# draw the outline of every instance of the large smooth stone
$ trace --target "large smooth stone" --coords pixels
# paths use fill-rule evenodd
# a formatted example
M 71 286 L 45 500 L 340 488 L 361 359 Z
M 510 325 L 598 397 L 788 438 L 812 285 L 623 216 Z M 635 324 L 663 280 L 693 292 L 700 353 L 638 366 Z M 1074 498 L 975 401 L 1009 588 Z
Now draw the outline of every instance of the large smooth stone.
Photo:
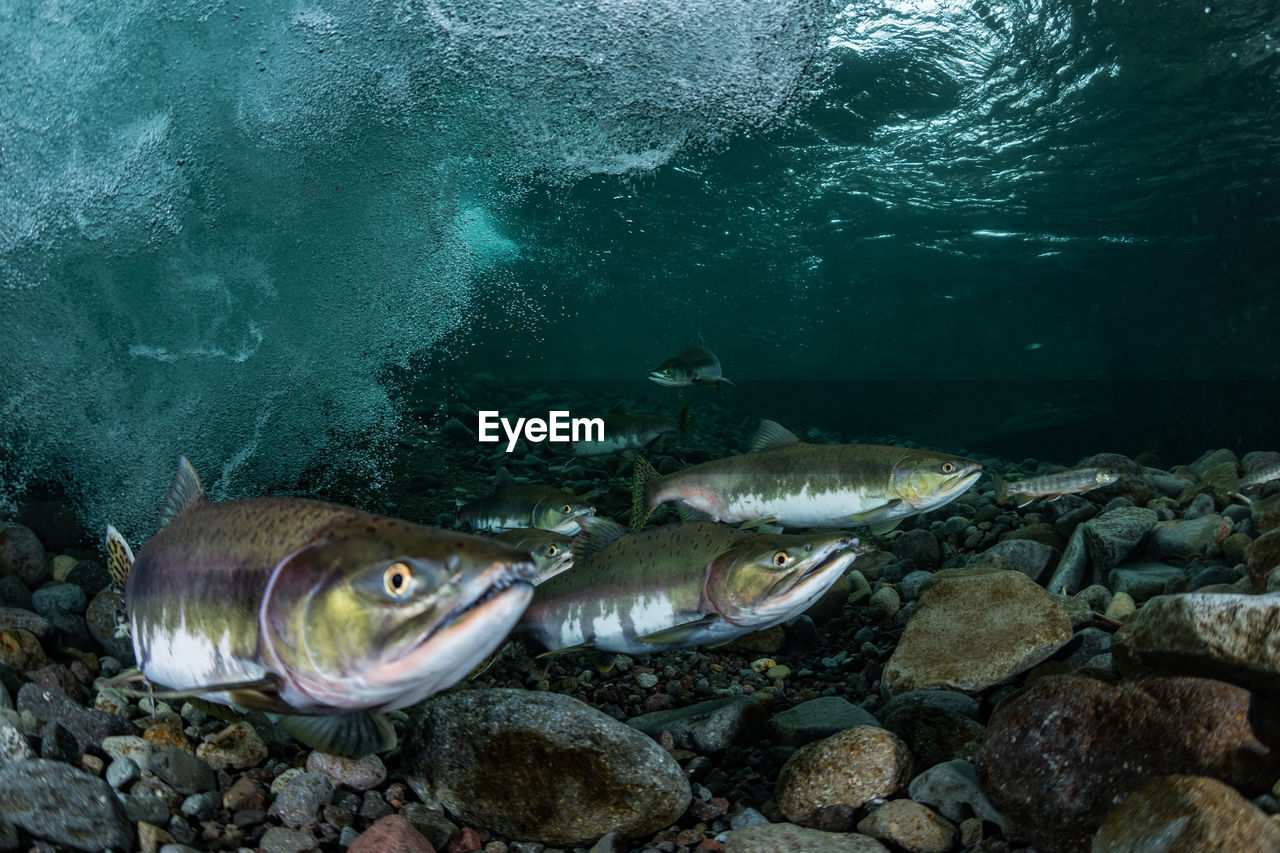
M 559 846 L 588 846 L 611 830 L 623 836 L 645 836 L 676 822 L 691 802 L 691 788 L 678 763 L 652 739 L 569 696 L 513 689 L 469 690 L 438 696 L 421 706 L 421 713 L 410 721 L 402 753 L 404 771 L 416 788 L 440 802 L 465 823 L 485 827 L 509 838 Z
M 890 695 L 926 688 L 948 688 L 977 692 L 1040 664 L 1073 637 L 1070 619 L 1053 597 L 1021 572 L 976 568 L 941 570 L 922 588 L 919 601 L 883 674 Z

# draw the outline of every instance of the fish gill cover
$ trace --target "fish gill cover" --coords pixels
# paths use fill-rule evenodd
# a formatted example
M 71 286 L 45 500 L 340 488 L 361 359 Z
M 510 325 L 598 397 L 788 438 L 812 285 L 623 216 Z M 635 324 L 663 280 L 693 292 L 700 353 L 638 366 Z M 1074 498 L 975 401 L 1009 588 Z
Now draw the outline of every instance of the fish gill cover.
M 76 492 L 82 520 L 95 530 L 109 517 L 130 537 L 151 533 L 156 503 L 183 452 L 197 461 L 215 499 L 287 486 L 320 458 L 376 480 L 398 416 L 383 379 L 386 370 L 439 343 L 465 320 L 478 285 L 513 286 L 493 269 L 513 262 L 525 250 L 503 213 L 535 187 L 563 187 L 590 177 L 651 171 L 686 150 L 712 151 L 739 133 L 774 126 L 804 100 L 803 84 L 834 14 L 819 0 L 696 2 L 346 2 L 257 4 L 128 2 L 104 4 L 20 0 L 0 5 L 0 433 L 0 513 L 12 512 L 31 481 L 63 477 Z

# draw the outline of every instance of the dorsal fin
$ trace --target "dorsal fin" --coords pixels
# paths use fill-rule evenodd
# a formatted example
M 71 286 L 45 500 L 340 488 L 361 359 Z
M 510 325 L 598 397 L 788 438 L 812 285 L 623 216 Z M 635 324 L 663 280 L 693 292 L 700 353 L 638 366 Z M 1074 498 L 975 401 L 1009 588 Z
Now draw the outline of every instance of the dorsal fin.
M 757 452 L 799 442 L 798 437 L 773 420 L 763 419 L 748 446 L 747 452 Z
M 187 458 L 183 455 L 180 459 L 178 471 L 173 484 L 162 506 L 160 513 L 160 528 L 165 527 L 185 511 L 207 499 L 198 475 Z
M 583 531 L 574 538 L 572 545 L 573 564 L 579 565 L 609 544 L 626 534 L 626 528 L 610 519 L 596 516 L 584 516 L 576 519 Z
M 515 481 L 513 477 L 505 467 L 500 467 L 495 474 L 495 488 L 498 489 L 507 486 L 513 485 Z
M 126 582 L 134 560 L 134 556 L 128 543 L 113 525 L 107 524 L 105 545 L 108 563 L 108 568 L 113 584 L 117 591 L 123 593 L 126 587 Z

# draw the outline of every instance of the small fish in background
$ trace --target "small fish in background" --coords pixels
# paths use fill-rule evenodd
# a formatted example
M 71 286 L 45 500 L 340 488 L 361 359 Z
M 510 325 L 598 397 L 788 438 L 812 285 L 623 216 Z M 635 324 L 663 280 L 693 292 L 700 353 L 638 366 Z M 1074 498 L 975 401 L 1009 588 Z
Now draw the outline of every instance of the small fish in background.
M 532 557 L 538 569 L 538 574 L 531 582 L 536 586 L 572 567 L 572 536 L 541 529 L 526 528 L 509 530 L 495 536 L 496 540 L 528 552 Z
M 473 529 L 500 533 L 515 529 L 534 528 L 572 535 L 581 531 L 576 519 L 596 513 L 594 507 L 569 492 L 547 485 L 517 483 L 505 468 L 498 470 L 495 479 L 495 490 L 490 494 L 472 501 L 459 508 L 457 517 Z
M 1051 502 L 1067 494 L 1079 494 L 1117 482 L 1120 474 L 1112 468 L 1089 467 L 1064 471 L 1008 482 L 993 474 L 996 501 L 1001 505 L 1011 500 L 1020 509 L 1038 498 L 1048 498 Z
M 454 684 L 501 643 L 531 598 L 536 568 L 526 552 L 489 539 L 424 526 L 311 499 L 267 497 L 211 503 L 185 457 L 161 512 L 161 528 L 136 555 L 114 527 L 108 526 L 107 551 L 113 582 L 122 589 L 138 670 L 115 682 L 145 680 L 164 687 L 152 694 L 161 699 L 189 698 L 277 715 L 280 726 L 308 746 L 335 755 L 357 757 L 393 748 L 397 738 L 384 712 L 412 705 Z
M 1248 503 L 1252 502 L 1250 498 L 1246 496 L 1246 492 L 1251 493 L 1261 489 L 1265 484 L 1280 478 L 1280 462 L 1258 466 L 1241 476 L 1230 493 Z
M 707 347 L 699 345 L 682 350 L 674 356 L 667 359 L 647 375 L 649 379 L 665 387 L 675 387 L 681 389 L 681 395 L 684 387 L 715 385 L 723 398 L 723 383 L 734 385 L 731 381 L 723 377 L 719 358 Z
M 682 435 L 689 435 L 690 406 L 687 402 L 674 417 L 632 414 L 627 411 L 624 404 L 620 402 L 604 418 L 603 439 L 572 442 L 571 451 L 574 456 L 591 456 L 644 448 L 665 434 L 678 432 Z
M 801 535 L 762 534 L 704 522 L 669 525 L 631 534 L 610 519 L 590 517 L 583 520 L 584 532 L 574 540 L 574 569 L 540 585 L 516 629 L 530 635 L 551 654 L 574 651 L 639 654 L 718 643 L 783 622 L 807 609 L 846 571 L 860 549 L 853 534 L 839 531 L 817 531 Z
M 681 518 L 797 528 L 838 527 L 867 524 L 876 535 L 891 530 L 903 518 L 937 508 L 957 498 L 978 480 L 983 467 L 976 461 L 944 453 L 881 445 L 832 445 L 804 443 L 776 422 L 763 420 L 746 453 L 698 464 L 661 477 L 643 457 L 637 457 L 633 491 L 632 530 L 641 530 L 654 509 L 664 502 L 675 502 Z

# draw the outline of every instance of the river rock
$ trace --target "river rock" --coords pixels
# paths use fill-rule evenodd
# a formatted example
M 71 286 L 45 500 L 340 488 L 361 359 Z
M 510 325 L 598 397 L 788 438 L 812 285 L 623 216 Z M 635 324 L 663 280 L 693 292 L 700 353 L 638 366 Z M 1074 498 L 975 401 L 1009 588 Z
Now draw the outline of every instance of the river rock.
M 356 759 L 331 755 L 318 751 L 313 751 L 308 757 L 306 767 L 308 771 L 320 773 L 328 777 L 335 786 L 344 786 L 359 793 L 378 787 L 387 778 L 387 769 L 381 758 L 375 754 Z
M 406 818 L 393 813 L 378 820 L 356 838 L 348 848 L 348 853 L 435 853 L 435 848 Z
M 891 695 L 924 688 L 943 687 L 976 692 L 1033 667 L 1072 638 L 1070 619 L 1050 595 L 1020 572 L 976 568 L 940 570 L 922 590 L 918 605 L 908 622 L 884 672 L 884 681 Z
M 1020 571 L 1033 581 L 1040 581 L 1042 575 L 1056 565 L 1062 553 L 1056 548 L 1028 538 L 1008 538 L 998 543 L 980 554 L 976 554 L 969 558 L 969 566 L 983 566 L 988 568 Z
M 1184 570 L 1178 567 L 1152 562 L 1130 564 L 1111 570 L 1108 575 L 1108 585 L 1113 592 L 1126 592 L 1137 602 L 1145 601 L 1155 596 L 1171 592 L 1181 592 L 1187 583 Z
M 1047 585 L 1047 589 L 1051 594 L 1066 595 L 1074 594 L 1081 586 L 1087 563 L 1087 551 L 1084 534 L 1088 521 L 1077 526 L 1073 531 Z
M 887 848 L 877 840 L 862 834 L 829 832 L 783 823 L 748 826 L 725 833 L 724 853 L 817 853 L 888 853 Z
M 778 742 L 787 745 L 800 746 L 841 731 L 863 725 L 879 725 L 878 720 L 863 708 L 841 697 L 819 697 L 802 703 L 792 708 L 774 715 L 769 722 L 769 728 Z
M 1222 516 L 1214 513 L 1190 519 L 1157 522 L 1153 528 L 1147 546 L 1147 555 L 1158 560 L 1169 558 L 1184 560 L 1191 557 L 1205 554 L 1210 546 L 1214 544 L 1217 532 L 1222 523 Z
M 994 710 L 974 763 L 983 789 L 992 802 L 1012 823 L 1010 838 L 1023 839 L 1047 850 L 1083 850 L 1114 804 L 1153 778 L 1178 773 L 1215 776 L 1249 793 L 1265 792 L 1280 773 L 1280 703 L 1224 682 L 1188 677 L 1151 677 L 1116 684 L 1084 675 L 1043 676 L 1009 697 Z
M 23 525 L 14 523 L 0 522 L 0 575 L 17 577 L 30 590 L 36 590 L 50 578 L 46 552 L 35 533 Z
M 910 748 L 916 771 L 958 758 L 971 759 L 981 739 L 984 729 L 980 723 L 952 710 L 925 705 L 900 707 L 884 716 L 884 727 L 898 735 Z
M 1280 567 L 1280 528 L 1269 531 L 1255 540 L 1244 550 L 1244 561 L 1255 590 L 1261 590 L 1265 587 L 1267 575 L 1276 568 Z
M 91 600 L 85 614 L 85 621 L 88 632 L 110 655 L 127 664 L 131 664 L 135 659 L 131 638 L 127 635 L 117 636 L 116 615 L 122 604 L 122 595 L 110 586 L 99 591 Z
M 955 824 L 923 805 L 908 799 L 897 799 L 889 802 L 877 809 L 857 824 L 858 831 L 896 846 L 910 853 L 949 853 L 958 834 Z
M 0 811 L 10 823 L 25 830 L 35 837 L 80 850 L 90 851 L 131 849 L 132 829 L 122 805 L 111 788 L 105 781 L 62 763 L 41 759 L 12 762 L 0 769 Z
M 931 571 L 935 570 L 940 566 L 942 557 L 940 546 L 937 538 L 930 530 L 914 529 L 903 533 L 895 539 L 892 548 L 892 553 L 900 559 L 908 559 L 919 569 Z
M 291 779 L 280 791 L 269 812 L 273 816 L 278 818 L 286 825 L 294 829 L 308 828 L 316 825 L 321 809 L 331 801 L 334 789 L 332 782 L 323 774 L 308 772 L 303 772 Z
M 402 754 L 402 765 L 416 790 L 443 804 L 461 820 L 518 839 L 532 839 L 559 846 L 587 846 L 611 830 L 630 837 L 652 833 L 676 821 L 692 801 L 690 785 L 676 761 L 652 739 L 569 696 L 512 689 L 468 690 L 439 696 L 422 705 L 420 714 L 410 722 Z
M 1280 596 L 1231 593 L 1191 593 L 1153 598 L 1133 619 L 1115 633 L 1113 649 L 1115 662 L 1122 673 L 1134 673 L 1153 668 L 1184 674 L 1192 673 L 1222 678 L 1252 687 L 1280 691 Z
M 810 824 L 823 807 L 842 805 L 856 810 L 873 798 L 887 797 L 905 786 L 911 777 L 912 759 L 907 745 L 896 735 L 878 726 L 859 726 L 800 748 L 788 760 L 779 773 L 776 788 L 776 800 L 784 815 L 793 823 Z
M 1277 493 L 1253 502 L 1249 508 L 1251 524 L 1255 535 L 1260 535 L 1271 531 L 1280 528 L 1280 493 Z
M 663 731 L 670 732 L 676 747 L 705 754 L 718 753 L 730 746 L 744 733 L 757 731 L 763 727 L 765 712 L 758 701 L 748 696 L 731 696 L 725 698 L 706 701 L 682 708 L 642 714 L 627 721 L 627 725 L 655 738 Z
M 929 806 L 957 824 L 972 814 L 982 820 L 990 821 L 1005 830 L 1007 823 L 1004 817 L 990 802 L 979 785 L 975 768 L 970 761 L 957 759 L 936 765 L 916 776 L 909 784 L 908 793 L 912 800 Z
M 114 735 L 136 734 L 137 729 L 129 720 L 101 711 L 81 706 L 60 693 L 30 682 L 19 689 L 16 705 L 18 712 L 29 711 L 41 722 L 58 722 L 76 736 L 80 750 L 85 751 L 90 744 L 100 749 L 104 738 Z
M 1133 793 L 1109 815 L 1093 838 L 1093 853 L 1129 853 L 1140 850 L 1194 853 L 1198 851 L 1280 851 L 1280 825 L 1229 786 L 1216 779 L 1201 776 L 1171 775 L 1147 783 Z
M 1158 520 L 1157 514 L 1152 510 L 1141 507 L 1119 507 L 1105 512 L 1083 525 L 1085 544 L 1090 558 L 1094 566 L 1104 571 L 1113 568 L 1123 562 L 1148 534 Z

